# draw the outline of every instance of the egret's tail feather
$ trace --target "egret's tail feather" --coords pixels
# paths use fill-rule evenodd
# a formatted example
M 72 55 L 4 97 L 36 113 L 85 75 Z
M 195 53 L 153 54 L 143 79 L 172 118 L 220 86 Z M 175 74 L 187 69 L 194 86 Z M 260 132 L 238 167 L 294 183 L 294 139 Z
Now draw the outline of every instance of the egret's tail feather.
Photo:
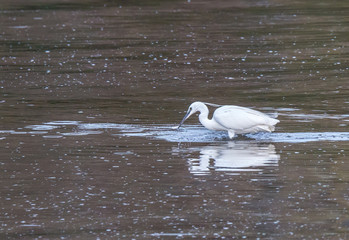
M 271 120 L 270 118 L 270 123 L 268 124 L 272 125 L 275 125 L 280 122 L 278 119 L 276 119 L 272 118 Z

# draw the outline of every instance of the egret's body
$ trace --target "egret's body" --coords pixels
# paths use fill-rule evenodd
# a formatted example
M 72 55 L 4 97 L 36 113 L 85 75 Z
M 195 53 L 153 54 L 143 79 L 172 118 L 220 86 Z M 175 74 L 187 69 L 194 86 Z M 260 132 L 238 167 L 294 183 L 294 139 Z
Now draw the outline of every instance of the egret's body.
M 237 134 L 254 133 L 262 131 L 265 132 L 271 132 L 275 130 L 275 126 L 279 121 L 279 120 L 272 118 L 265 114 L 255 110 L 243 107 L 231 105 L 227 105 L 217 108 L 213 114 L 212 120 L 208 118 L 209 111 L 206 105 L 202 102 L 193 102 L 190 106 L 186 115 L 185 115 L 178 128 L 183 124 L 183 122 L 196 112 L 200 112 L 199 116 L 199 120 L 203 126 L 210 130 L 227 131 L 230 138 L 232 138 Z

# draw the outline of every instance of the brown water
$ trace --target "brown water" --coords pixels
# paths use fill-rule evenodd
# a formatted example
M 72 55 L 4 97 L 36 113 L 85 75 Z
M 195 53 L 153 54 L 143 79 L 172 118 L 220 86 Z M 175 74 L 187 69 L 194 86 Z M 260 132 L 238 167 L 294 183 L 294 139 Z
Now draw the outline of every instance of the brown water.
M 349 4 L 345 1 L 204 1 L 78 1 L 5 1 L 0 2 L 0 87 L 2 95 L 0 101 L 0 239 L 349 239 L 349 109 L 348 90 L 349 52 L 348 48 Z M 206 131 L 194 116 L 178 131 L 171 129 L 180 122 L 189 104 L 196 100 L 224 104 L 241 105 L 269 113 L 278 112 L 280 122 L 275 133 L 250 135 L 229 141 L 226 133 Z

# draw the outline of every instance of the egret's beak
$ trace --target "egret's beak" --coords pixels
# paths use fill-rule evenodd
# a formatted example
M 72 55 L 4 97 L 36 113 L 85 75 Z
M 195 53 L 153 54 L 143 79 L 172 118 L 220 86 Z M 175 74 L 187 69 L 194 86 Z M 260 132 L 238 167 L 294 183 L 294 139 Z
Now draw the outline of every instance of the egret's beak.
M 189 109 L 186 114 L 183 118 L 179 125 L 177 129 L 179 129 L 181 126 L 185 121 L 187 119 L 192 115 L 192 111 L 193 110 Z

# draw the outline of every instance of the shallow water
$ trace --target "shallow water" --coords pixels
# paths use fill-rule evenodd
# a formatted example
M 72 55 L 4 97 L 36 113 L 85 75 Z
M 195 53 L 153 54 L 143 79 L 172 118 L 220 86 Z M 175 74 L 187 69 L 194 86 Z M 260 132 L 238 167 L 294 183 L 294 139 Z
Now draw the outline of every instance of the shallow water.
M 0 52 L 0 90 L 2 94 L 0 101 L 0 239 L 285 239 L 349 239 L 349 168 L 347 155 L 349 150 L 348 49 L 348 4 L 344 1 L 321 1 L 293 2 L 276 1 L 149 1 L 142 3 L 134 1 L 29 1 L 4 1 L 0 2 Z M 224 104 L 242 105 L 271 114 L 277 113 L 280 121 L 273 133 L 249 134 L 230 140 L 226 132 L 213 132 L 202 127 L 194 116 L 179 129 L 175 130 L 191 102 L 196 100 Z

